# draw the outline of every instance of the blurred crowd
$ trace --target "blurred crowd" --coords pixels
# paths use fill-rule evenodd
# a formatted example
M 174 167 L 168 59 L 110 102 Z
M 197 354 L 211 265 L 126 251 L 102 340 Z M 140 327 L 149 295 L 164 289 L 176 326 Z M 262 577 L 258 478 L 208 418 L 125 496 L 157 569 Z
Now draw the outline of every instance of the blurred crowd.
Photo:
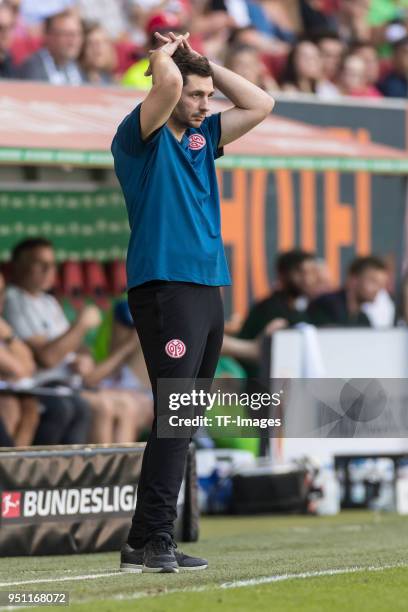
M 53 245 L 46 238 L 27 238 L 15 246 L 7 270 L 7 281 L 0 272 L 0 446 L 136 442 L 149 432 L 153 418 L 153 396 L 139 340 L 125 299 L 121 298 L 109 305 L 109 318 L 102 322 L 100 309 L 93 303 L 84 304 L 74 312 L 75 316 L 70 320 L 55 293 L 57 268 Z M 305 323 L 320 327 L 371 327 L 377 329 L 389 329 L 406 319 L 406 313 L 399 312 L 390 293 L 390 273 L 384 261 L 373 255 L 357 258 L 350 264 L 343 287 L 334 287 L 326 263 L 311 253 L 300 250 L 292 250 L 278 255 L 276 262 L 276 282 L 269 294 L 260 301 L 253 304 L 244 318 L 233 317 L 226 324 L 223 346 L 216 377 L 237 376 L 237 367 L 249 381 L 259 377 L 262 364 L 262 348 L 265 338 L 280 330 Z M 109 319 L 106 353 L 98 360 L 87 338 L 91 330 L 100 330 Z
M 343 95 L 370 98 L 408 96 L 408 1 L 402 0 L 96 0 L 0 0 L 0 77 L 45 81 L 55 84 L 119 84 L 146 90 L 151 86 L 151 77 L 144 77 L 148 62 L 148 51 L 156 46 L 155 32 L 190 32 L 190 42 L 197 51 L 251 80 L 267 91 L 313 94 L 325 99 L 335 99 Z
M 125 300 L 115 302 L 109 327 L 108 350 L 104 359 L 96 360 L 86 339 L 88 333 L 101 327 L 101 310 L 94 304 L 84 304 L 73 321 L 69 321 L 61 304 L 50 291 L 55 287 L 57 267 L 53 245 L 45 238 L 32 238 L 21 242 L 13 249 L 7 286 L 4 275 L 0 274 L 0 446 L 16 445 L 21 446 L 32 445 L 136 442 L 151 425 L 153 417 L 153 399 L 140 345 Z M 14 393 L 5 393 L 4 384 L 14 384 Z
M 235 358 L 241 363 L 249 379 L 259 378 L 262 364 L 262 346 L 265 338 L 280 330 L 306 324 L 319 328 L 324 327 L 390 329 L 397 325 L 405 325 L 407 313 L 396 304 L 390 292 L 391 277 L 389 269 L 384 260 L 374 255 L 358 257 L 352 261 L 348 268 L 343 286 L 336 287 L 331 278 L 327 264 L 312 253 L 296 249 L 278 255 L 275 267 L 276 283 L 269 295 L 260 301 L 253 304 L 243 321 L 236 319 L 231 323 L 227 324 L 221 353 Z

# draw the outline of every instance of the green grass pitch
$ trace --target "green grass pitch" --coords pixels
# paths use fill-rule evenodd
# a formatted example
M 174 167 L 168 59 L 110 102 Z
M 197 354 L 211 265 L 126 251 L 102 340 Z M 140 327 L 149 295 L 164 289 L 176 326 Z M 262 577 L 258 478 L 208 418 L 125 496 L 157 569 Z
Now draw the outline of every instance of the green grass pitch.
M 166 575 L 128 574 L 118 573 L 118 553 L 58 557 L 0 558 L 0 590 L 68 591 L 70 596 L 70 608 L 47 606 L 48 610 L 68 610 L 72 612 L 120 612 L 140 610 L 148 612 L 200 612 L 206 610 L 257 612 L 269 611 L 286 612 L 395 612 L 408 610 L 408 517 L 359 511 L 342 513 L 335 517 L 278 516 L 202 518 L 199 543 L 180 546 L 184 551 L 209 558 L 210 568 L 204 571 Z

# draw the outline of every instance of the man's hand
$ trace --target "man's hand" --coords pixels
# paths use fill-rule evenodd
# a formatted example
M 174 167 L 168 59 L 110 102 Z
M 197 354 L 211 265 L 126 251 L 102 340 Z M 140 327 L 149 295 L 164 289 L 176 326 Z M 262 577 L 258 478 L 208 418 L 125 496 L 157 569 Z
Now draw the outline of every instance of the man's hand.
M 9 338 L 13 335 L 13 331 L 9 324 L 3 319 L 0 316 L 0 340 L 5 340 Z
M 87 331 L 88 331 L 97 327 L 101 324 L 101 315 L 99 309 L 93 305 L 89 305 L 84 308 L 79 314 L 78 319 L 78 323 Z
M 289 324 L 287 320 L 282 318 L 276 318 L 267 324 L 263 331 L 262 333 L 261 331 L 260 337 L 264 335 L 271 335 L 277 331 L 287 328 Z
M 149 57 L 150 61 L 149 66 L 144 75 L 148 76 L 152 75 L 151 61 L 157 51 L 163 52 L 171 57 L 179 46 L 183 46 L 187 44 L 187 40 L 189 36 L 189 31 L 184 35 L 176 35 L 171 32 L 172 36 L 167 38 L 163 36 L 156 32 L 155 35 L 158 40 L 162 43 L 161 46 L 156 49 L 149 51 Z
M 95 367 L 95 363 L 93 359 L 90 355 L 84 354 L 78 354 L 73 362 L 72 361 L 71 367 L 73 371 L 83 377 L 88 376 L 92 372 Z
M 157 40 L 161 42 L 162 45 L 165 45 L 172 42 L 174 42 L 179 38 L 172 32 L 167 32 L 166 36 L 159 33 L 160 32 L 155 32 L 155 36 Z M 182 37 L 181 46 L 185 49 L 189 51 L 191 55 L 198 57 L 202 57 L 199 53 L 192 48 L 188 41 L 189 33 L 188 33 Z M 158 48 L 163 49 L 163 46 L 161 46 Z

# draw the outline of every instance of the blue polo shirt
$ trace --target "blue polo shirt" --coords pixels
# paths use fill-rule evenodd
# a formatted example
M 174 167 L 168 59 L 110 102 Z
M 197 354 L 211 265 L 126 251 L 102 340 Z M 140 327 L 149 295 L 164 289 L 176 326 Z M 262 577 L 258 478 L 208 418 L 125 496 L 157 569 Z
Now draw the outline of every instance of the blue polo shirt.
M 221 130 L 219 113 L 206 118 L 198 129 L 188 127 L 180 143 L 167 126 L 163 125 L 144 142 L 140 136 L 140 103 L 120 124 L 112 143 L 112 152 L 115 164 L 115 169 L 125 197 L 131 232 L 127 257 L 128 289 L 148 281 L 157 279 L 190 282 L 216 286 L 231 285 L 231 280 L 222 243 L 219 195 L 214 160 L 224 153 L 218 146 Z

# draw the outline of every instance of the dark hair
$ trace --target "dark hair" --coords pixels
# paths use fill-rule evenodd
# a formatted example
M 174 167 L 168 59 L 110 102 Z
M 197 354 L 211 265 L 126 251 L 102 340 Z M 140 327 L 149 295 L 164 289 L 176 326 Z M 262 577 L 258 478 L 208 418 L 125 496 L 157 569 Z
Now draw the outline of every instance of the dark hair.
M 230 45 L 227 49 L 224 62 L 224 64 L 228 69 L 230 64 L 233 57 L 242 53 L 248 52 L 258 54 L 257 48 L 248 44 L 236 43 L 237 44 Z
M 301 250 L 302 249 L 295 249 L 279 254 L 276 260 L 276 269 L 279 277 L 283 277 L 287 276 L 290 272 L 300 267 L 300 265 L 306 261 L 314 260 L 315 256 L 313 253 Z
M 376 46 L 368 40 L 360 40 L 362 41 L 358 41 L 352 42 L 349 48 L 349 53 L 352 54 L 356 54 L 359 50 L 367 48 L 369 48 L 375 51 L 377 51 Z
M 245 42 L 243 43 L 239 41 L 240 35 L 243 34 L 247 32 L 256 32 L 256 31 L 255 27 L 250 25 L 250 26 L 239 27 L 230 29 L 230 33 L 229 36 L 227 40 L 227 45 L 245 44 Z
M 49 248 L 53 249 L 53 244 L 48 240 L 44 238 L 40 237 L 31 238 L 25 239 L 15 245 L 12 251 L 11 256 L 11 260 L 13 263 L 19 260 L 22 254 L 28 252 L 32 251 L 38 248 Z
M 77 14 L 71 10 L 68 9 L 61 12 L 48 16 L 44 21 L 44 30 L 47 35 L 51 30 L 53 25 L 53 22 L 59 19 L 62 19 L 72 17 L 77 17 Z M 78 16 L 78 20 L 81 21 L 79 17 Z
M 179 47 L 172 56 L 173 60 L 181 72 L 183 79 L 183 84 L 186 85 L 188 75 L 193 74 L 203 77 L 214 77 L 213 72 L 208 59 L 206 57 L 193 55 L 186 49 Z
M 286 63 L 279 81 L 281 85 L 288 84 L 292 84 L 298 87 L 299 85 L 299 80 L 295 65 L 296 55 L 301 44 L 306 43 L 312 44 L 316 46 L 316 43 L 309 38 L 305 37 L 297 40 L 297 41 L 288 54 Z M 316 92 L 316 87 L 317 83 L 313 80 L 311 83 L 311 88 L 314 93 Z
M 311 41 L 318 45 L 324 40 L 330 40 L 338 42 L 342 42 L 342 40 L 337 32 L 333 30 L 328 30 L 321 29 L 313 31 L 310 37 Z
M 100 30 L 104 30 L 103 26 L 99 22 L 95 21 L 82 21 L 82 25 L 84 37 L 83 41 L 82 46 L 78 60 L 81 64 L 84 61 L 85 57 L 86 48 L 89 36 L 94 32 Z
M 388 270 L 386 263 L 379 257 L 372 255 L 368 256 L 358 257 L 353 260 L 348 269 L 348 274 L 354 276 L 359 276 L 368 269 L 372 269 L 384 271 Z
M 83 30 L 85 35 L 88 35 L 96 31 L 100 30 L 105 31 L 104 27 L 100 22 L 96 21 L 92 21 L 84 20 L 86 21 L 82 21 Z

